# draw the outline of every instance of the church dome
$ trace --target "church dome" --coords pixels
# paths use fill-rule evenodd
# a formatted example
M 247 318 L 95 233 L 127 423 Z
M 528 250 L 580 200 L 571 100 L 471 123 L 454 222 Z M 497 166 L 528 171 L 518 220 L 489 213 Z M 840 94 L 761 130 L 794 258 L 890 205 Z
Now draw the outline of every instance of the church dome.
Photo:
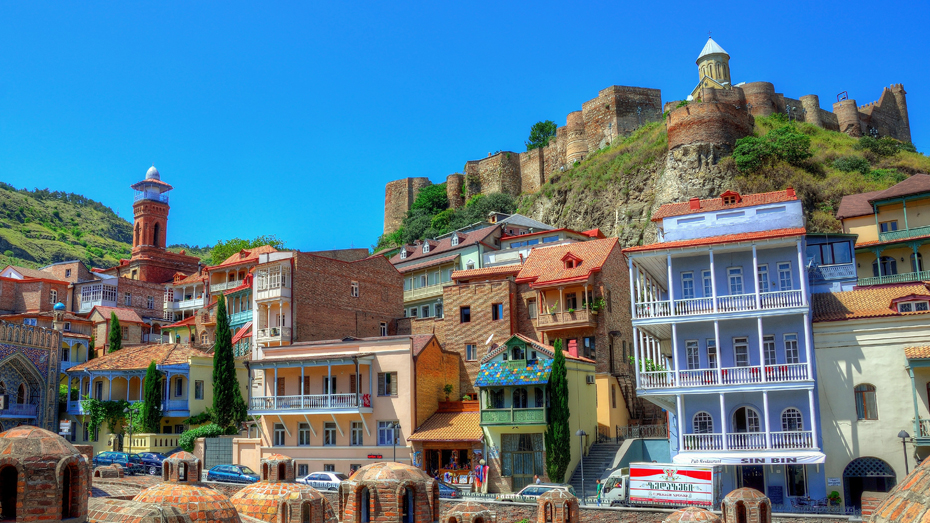
M 706 56 L 714 54 L 720 54 L 725 55 L 729 58 L 729 54 L 715 41 L 709 37 L 707 42 L 703 48 L 697 60 L 698 63 Z
M 147 171 L 145 178 L 147 180 L 160 180 L 160 173 L 153 164 Z

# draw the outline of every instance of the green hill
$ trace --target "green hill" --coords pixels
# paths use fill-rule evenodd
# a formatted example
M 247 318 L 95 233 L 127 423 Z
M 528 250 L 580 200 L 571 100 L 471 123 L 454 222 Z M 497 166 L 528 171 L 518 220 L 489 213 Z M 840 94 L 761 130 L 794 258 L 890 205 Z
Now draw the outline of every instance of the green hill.
M 44 189 L 28 190 L 19 190 L 0 181 L 0 254 L 0 263 L 13 263 L 30 267 L 36 267 L 56 262 L 77 259 L 92 267 L 109 267 L 117 264 L 120 258 L 128 257 L 131 249 L 132 227 L 130 223 L 116 215 L 113 210 L 98 202 L 80 195 Z

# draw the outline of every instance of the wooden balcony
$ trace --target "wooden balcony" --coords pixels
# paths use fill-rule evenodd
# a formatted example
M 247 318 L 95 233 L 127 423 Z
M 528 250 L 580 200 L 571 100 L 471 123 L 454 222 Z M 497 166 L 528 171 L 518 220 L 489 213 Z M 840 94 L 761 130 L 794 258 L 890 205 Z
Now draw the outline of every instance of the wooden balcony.
M 918 272 L 913 272 L 890 275 L 884 275 L 876 277 L 859 278 L 857 282 L 857 286 L 864 286 L 888 284 L 917 282 L 920 281 L 930 281 L 930 271 L 922 271 Z
M 597 313 L 584 309 L 561 312 L 540 312 L 537 318 L 537 328 L 542 331 L 557 330 L 582 327 L 596 327 L 597 323 Z
M 253 397 L 249 399 L 249 414 L 265 414 L 285 412 L 295 414 L 304 414 L 319 413 L 326 414 L 371 412 L 371 403 L 369 394 L 343 393 L 334 394 L 302 395 Z
M 760 293 L 758 306 L 755 294 L 725 295 L 716 297 L 716 310 L 714 306 L 714 298 L 696 298 L 669 300 L 662 300 L 636 303 L 634 319 L 667 318 L 682 317 L 709 314 L 718 314 L 735 313 L 759 310 L 772 310 L 802 307 L 806 305 L 803 294 L 801 290 L 786 290 Z
M 546 414 L 546 410 L 543 406 L 538 408 L 515 408 L 483 409 L 481 413 L 480 425 L 544 425 L 547 423 Z

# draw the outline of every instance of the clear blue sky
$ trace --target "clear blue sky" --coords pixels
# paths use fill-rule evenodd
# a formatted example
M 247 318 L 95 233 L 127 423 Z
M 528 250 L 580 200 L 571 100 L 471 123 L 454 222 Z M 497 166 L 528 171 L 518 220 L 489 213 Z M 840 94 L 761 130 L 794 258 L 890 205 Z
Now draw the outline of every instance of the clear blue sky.
M 152 2 L 5 2 L 0 5 L 0 179 L 15 186 L 77 192 L 102 202 L 131 218 L 132 184 L 155 162 L 164 180 L 174 185 L 168 242 L 205 244 L 235 236 L 278 235 L 291 247 L 305 250 L 372 245 L 383 228 L 384 183 L 407 176 L 426 176 L 437 182 L 497 149 L 521 151 L 531 123 L 549 118 L 564 126 L 565 117 L 610 84 L 661 88 L 664 101 L 683 98 L 697 82 L 695 60 L 709 32 L 730 53 L 733 81 L 769 81 L 789 97 L 817 94 L 826 109 L 844 89 L 862 105 L 877 99 L 884 86 L 902 82 L 907 90 L 913 139 L 919 150 L 930 151 L 930 59 L 926 46 L 929 2 L 759 2 L 662 4 L 658 2 L 424 2 L 416 6 L 397 2 Z

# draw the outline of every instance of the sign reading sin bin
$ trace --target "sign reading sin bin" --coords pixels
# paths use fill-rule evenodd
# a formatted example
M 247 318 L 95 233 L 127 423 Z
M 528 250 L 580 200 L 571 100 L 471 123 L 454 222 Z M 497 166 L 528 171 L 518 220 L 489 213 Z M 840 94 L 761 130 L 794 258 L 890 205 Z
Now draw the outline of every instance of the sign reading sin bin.
M 650 466 L 646 464 L 630 464 L 629 501 L 635 504 L 712 506 L 714 499 L 714 468 L 710 467 L 661 464 Z

